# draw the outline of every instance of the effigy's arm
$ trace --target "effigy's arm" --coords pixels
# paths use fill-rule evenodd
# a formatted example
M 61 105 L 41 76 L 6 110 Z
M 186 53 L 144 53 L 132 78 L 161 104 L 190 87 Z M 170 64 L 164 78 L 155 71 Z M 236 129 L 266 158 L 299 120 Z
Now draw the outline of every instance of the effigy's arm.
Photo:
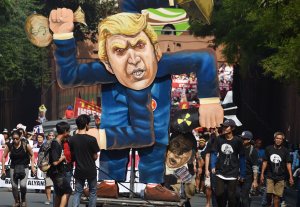
M 189 73 L 193 72 L 196 73 L 197 79 L 198 97 L 200 102 L 199 113 L 199 122 L 200 126 L 210 128 L 218 127 L 223 121 L 224 113 L 222 108 L 220 104 L 219 93 L 219 89 L 217 72 L 216 59 L 214 53 L 208 50 L 201 50 L 199 51 L 185 51 L 168 54 L 164 54 L 158 64 L 159 64 L 158 71 L 156 77 L 162 77 L 168 75 L 173 75 L 178 74 Z
M 75 40 L 72 36 L 72 34 L 68 34 L 67 38 L 62 38 L 62 36 L 54 35 L 54 41 L 56 48 L 54 53 L 56 61 L 57 67 L 57 76 L 58 82 L 61 87 L 69 87 L 89 85 L 101 83 L 101 84 L 118 82 L 117 81 L 116 77 L 110 73 L 106 70 L 104 65 L 100 62 L 95 62 L 79 64 L 76 58 L 77 53 Z

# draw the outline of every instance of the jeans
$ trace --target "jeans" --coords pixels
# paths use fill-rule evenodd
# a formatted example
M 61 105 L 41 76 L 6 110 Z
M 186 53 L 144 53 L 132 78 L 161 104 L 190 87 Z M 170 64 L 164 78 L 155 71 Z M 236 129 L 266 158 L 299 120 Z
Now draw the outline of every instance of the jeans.
M 80 199 L 83 192 L 84 187 L 85 183 L 85 179 L 75 179 L 75 192 L 73 200 L 73 207 L 79 207 L 80 203 Z M 90 195 L 89 196 L 89 202 L 88 206 L 91 207 L 96 207 L 97 196 L 96 196 L 97 178 L 95 177 L 96 178 L 87 179 L 89 190 Z
M 245 207 L 250 207 L 250 204 L 251 200 L 249 196 L 253 180 L 252 176 L 247 176 L 242 184 L 239 183 L 237 189 L 237 194 L 236 194 L 238 205 L 236 206 Z
M 18 184 L 19 180 L 15 180 L 13 176 L 14 172 L 14 169 L 10 168 L 10 175 L 11 179 L 12 191 L 15 201 L 19 201 L 20 199 L 18 189 Z M 26 175 L 20 182 L 21 199 L 24 203 L 25 201 L 25 200 L 27 189 L 27 180 L 29 171 L 28 166 L 25 170 Z
M 217 207 L 216 194 L 215 196 L 216 188 L 216 175 L 212 173 L 210 173 L 211 179 L 211 187 L 212 193 L 211 197 L 212 201 L 212 205 L 213 207 Z

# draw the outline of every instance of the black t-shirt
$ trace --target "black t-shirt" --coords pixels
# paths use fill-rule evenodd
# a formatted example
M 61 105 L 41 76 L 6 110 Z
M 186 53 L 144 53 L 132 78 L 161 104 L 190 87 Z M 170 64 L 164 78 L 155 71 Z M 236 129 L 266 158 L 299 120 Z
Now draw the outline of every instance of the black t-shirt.
M 244 147 L 242 141 L 239 137 L 235 136 L 230 140 L 228 140 L 223 136 L 219 136 L 215 141 L 215 145 L 212 149 L 212 151 L 219 153 L 218 154 L 216 166 L 216 173 L 228 178 L 230 177 L 237 178 L 239 173 L 239 156 L 244 156 Z
M 13 170 L 15 166 L 16 165 L 20 165 L 29 166 L 27 165 L 31 162 L 30 161 L 29 155 L 26 150 L 25 152 L 26 143 L 22 141 L 21 140 L 21 144 L 19 148 L 16 148 L 13 143 L 9 143 L 7 144 L 10 151 L 10 156 L 11 162 L 10 166 Z
M 58 161 L 60 158 L 63 152 L 63 149 L 61 144 L 55 139 L 53 139 L 52 143 L 51 141 L 51 146 L 49 160 L 50 165 L 51 163 L 51 168 L 49 170 L 49 176 L 55 176 L 56 174 L 60 174 L 60 175 L 65 173 L 65 162 L 63 161 L 61 162 L 57 165 L 56 166 L 52 165 L 52 163 Z
M 245 147 L 245 151 L 246 167 L 246 176 L 253 176 L 253 168 L 251 167 L 256 166 L 258 166 L 258 153 L 256 149 L 251 145 L 252 146 Z
M 95 161 L 93 157 L 95 153 L 99 152 L 100 150 L 96 139 L 93 137 L 89 135 L 85 134 L 76 134 L 75 136 L 71 137 L 70 136 L 69 142 L 70 148 L 72 155 L 72 157 L 76 164 L 74 176 L 75 178 L 82 179 L 92 178 L 97 176 L 97 171 Z
M 279 148 L 275 148 L 274 145 L 273 145 L 266 147 L 264 161 L 267 161 L 267 165 L 266 174 L 267 178 L 275 180 L 284 180 L 286 176 L 287 169 L 286 167 L 287 163 L 291 163 L 291 156 L 290 158 L 288 149 L 282 146 Z

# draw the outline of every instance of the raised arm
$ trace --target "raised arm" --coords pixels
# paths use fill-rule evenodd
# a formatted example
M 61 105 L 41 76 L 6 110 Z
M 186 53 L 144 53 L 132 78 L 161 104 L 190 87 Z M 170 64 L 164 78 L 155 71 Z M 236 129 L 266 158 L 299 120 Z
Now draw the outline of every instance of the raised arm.
M 76 57 L 77 52 L 76 47 L 75 41 L 73 37 L 73 13 L 70 9 L 62 8 L 63 9 L 52 10 L 50 14 L 49 20 L 50 24 L 50 28 L 54 33 L 53 37 L 56 48 L 54 53 L 57 66 L 57 74 L 58 82 L 61 87 L 69 87 L 87 85 L 95 84 L 100 83 L 109 83 L 116 82 L 115 76 L 106 71 L 105 66 L 99 62 L 95 62 L 83 64 L 78 64 Z

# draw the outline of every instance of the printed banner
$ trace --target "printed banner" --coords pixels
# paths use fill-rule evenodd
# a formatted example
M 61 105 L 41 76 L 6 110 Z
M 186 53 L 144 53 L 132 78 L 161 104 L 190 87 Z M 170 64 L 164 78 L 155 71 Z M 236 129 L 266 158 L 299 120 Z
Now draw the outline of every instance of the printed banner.
M 74 114 L 75 118 L 82 114 L 95 115 L 99 115 L 97 116 L 101 117 L 101 108 L 95 104 L 92 103 L 76 97 L 75 99 L 74 108 Z
M 27 187 L 29 189 L 37 189 L 44 190 L 45 188 L 45 182 L 44 178 L 46 177 L 45 173 L 44 173 L 38 169 L 37 170 L 37 174 L 35 177 L 31 177 L 31 169 L 28 174 Z M 135 159 L 135 170 L 136 170 L 135 174 L 136 180 L 135 178 L 134 190 L 136 193 L 140 193 L 145 187 L 145 185 L 141 183 L 139 183 L 138 176 L 139 178 L 138 169 L 139 157 L 137 153 L 136 152 Z M 122 186 L 123 185 L 127 187 L 128 188 L 130 187 L 130 183 L 131 161 L 131 155 L 130 158 L 128 165 L 127 172 L 126 181 L 121 183 L 122 185 L 119 185 L 119 188 L 120 192 L 129 192 L 126 188 Z M 11 180 L 8 176 L 5 180 L 0 180 L 0 188 L 3 187 L 11 188 Z M 39 148 L 33 148 L 35 163 L 37 160 Z M 6 167 L 9 166 L 9 156 L 8 156 L 5 163 Z M 71 182 L 71 186 L 74 191 L 74 180 L 72 177 Z M 99 155 L 98 158 L 95 162 L 97 167 L 99 167 Z M 4 150 L 5 149 L 0 149 L 0 157 L 2 157 Z M 0 160 L 0 173 L 2 169 L 2 164 Z

